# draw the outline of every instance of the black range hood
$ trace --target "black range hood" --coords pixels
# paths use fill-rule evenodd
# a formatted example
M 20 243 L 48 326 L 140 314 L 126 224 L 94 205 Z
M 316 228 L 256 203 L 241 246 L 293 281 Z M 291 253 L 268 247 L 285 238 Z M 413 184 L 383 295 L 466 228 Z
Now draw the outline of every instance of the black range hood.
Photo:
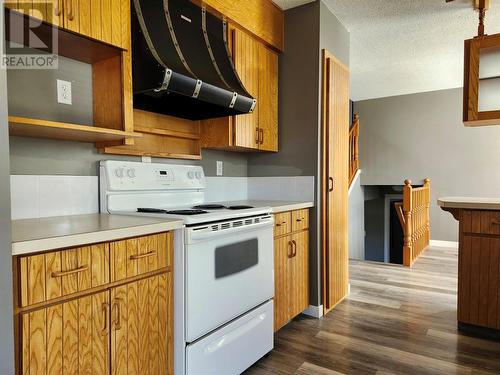
M 256 105 L 256 101 L 244 88 L 234 68 L 227 45 L 227 26 L 225 20 L 220 19 L 188 0 L 133 0 L 132 14 L 133 87 L 135 108 L 192 120 L 196 120 L 252 113 Z

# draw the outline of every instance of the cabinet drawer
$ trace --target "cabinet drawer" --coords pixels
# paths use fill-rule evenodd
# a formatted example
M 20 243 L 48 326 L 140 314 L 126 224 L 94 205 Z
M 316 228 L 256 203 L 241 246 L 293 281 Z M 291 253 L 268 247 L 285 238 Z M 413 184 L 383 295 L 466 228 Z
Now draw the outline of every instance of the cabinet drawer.
M 108 283 L 109 279 L 109 248 L 107 244 L 99 244 L 91 246 L 64 250 L 18 258 L 20 288 L 21 294 L 19 303 L 22 307 L 69 295 Z
M 463 224 L 463 232 L 470 233 L 500 235 L 500 211 L 476 210 L 463 210 L 463 216 L 462 220 Z
M 113 282 L 136 276 L 171 266 L 172 243 L 173 237 L 171 233 L 162 233 L 160 234 L 152 235 L 124 240 L 114 242 L 110 244 L 111 270 L 111 281 Z
M 308 209 L 304 209 L 302 210 L 297 210 L 292 212 L 292 230 L 293 232 L 303 230 L 309 228 L 309 211 Z
M 285 213 L 280 213 L 275 215 L 275 223 L 274 236 L 278 236 L 290 233 L 291 231 L 291 212 L 283 212 Z

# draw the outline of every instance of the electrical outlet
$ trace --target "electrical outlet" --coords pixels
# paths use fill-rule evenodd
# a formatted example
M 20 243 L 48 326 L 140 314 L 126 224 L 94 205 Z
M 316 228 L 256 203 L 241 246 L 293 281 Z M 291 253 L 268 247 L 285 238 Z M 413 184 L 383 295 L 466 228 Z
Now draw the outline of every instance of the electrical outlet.
M 217 168 L 216 172 L 217 176 L 223 176 L 223 161 L 217 161 L 216 164 L 216 170 Z
M 72 93 L 71 82 L 57 79 L 57 97 L 58 103 L 70 105 L 72 105 Z
M 142 156 L 141 159 L 142 163 L 151 163 L 152 161 L 151 157 L 149 156 Z

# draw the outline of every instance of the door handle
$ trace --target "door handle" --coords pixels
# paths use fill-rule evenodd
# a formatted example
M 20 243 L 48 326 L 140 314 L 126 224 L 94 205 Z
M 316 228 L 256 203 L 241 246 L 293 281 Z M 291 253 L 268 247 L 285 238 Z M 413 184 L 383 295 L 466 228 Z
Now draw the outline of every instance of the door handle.
M 68 0 L 67 4 L 69 4 L 67 14 L 69 20 L 72 21 L 73 21 L 74 17 L 73 10 L 73 6 L 72 1 L 74 0 Z
M 61 13 L 59 4 L 59 0 L 56 0 L 55 2 L 54 11 L 54 15 L 58 17 L 59 17 Z
M 290 241 L 288 243 L 288 249 L 287 254 L 288 258 L 293 258 L 294 254 L 293 256 L 293 243 L 294 242 Z
M 297 254 L 297 244 L 295 240 L 292 240 L 293 248 L 293 253 L 292 257 L 295 257 Z
M 260 144 L 262 145 L 264 142 L 264 134 L 263 129 L 259 129 L 260 137 Z
M 114 323 L 114 328 L 116 331 L 121 330 L 121 303 L 122 299 L 120 298 L 115 298 L 115 302 L 113 304 L 113 311 L 115 312 Z
M 105 336 L 108 334 L 109 316 L 109 303 L 106 302 L 102 304 L 103 320 L 103 329 L 102 327 L 101 335 Z
M 256 127 L 256 144 L 259 145 L 260 141 L 260 132 L 258 127 Z
M 333 191 L 334 187 L 334 182 L 333 177 L 329 177 L 329 187 L 328 191 L 331 192 Z

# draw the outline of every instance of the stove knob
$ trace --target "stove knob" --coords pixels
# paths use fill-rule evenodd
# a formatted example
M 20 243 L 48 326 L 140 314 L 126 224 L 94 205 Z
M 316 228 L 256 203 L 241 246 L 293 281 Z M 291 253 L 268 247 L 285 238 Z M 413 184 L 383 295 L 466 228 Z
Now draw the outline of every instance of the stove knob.
M 196 171 L 196 177 L 197 179 L 201 179 L 202 178 L 202 174 L 199 170 L 197 173 Z
M 115 171 L 115 173 L 116 177 L 121 178 L 125 177 L 124 176 L 124 172 L 123 168 L 117 168 Z
M 189 171 L 188 174 L 188 178 L 190 179 L 194 179 L 195 176 L 195 172 L 193 171 Z
M 131 178 L 135 178 L 136 176 L 136 174 L 135 169 L 128 169 L 127 172 L 128 177 Z

